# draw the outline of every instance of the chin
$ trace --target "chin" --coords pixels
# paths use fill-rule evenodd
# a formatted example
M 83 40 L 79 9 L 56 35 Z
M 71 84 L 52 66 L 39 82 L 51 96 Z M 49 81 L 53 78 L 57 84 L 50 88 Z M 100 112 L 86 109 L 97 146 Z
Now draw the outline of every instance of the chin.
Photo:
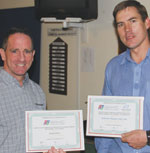
M 16 72 L 15 74 L 18 76 L 25 76 L 26 72 L 19 72 L 21 73 Z

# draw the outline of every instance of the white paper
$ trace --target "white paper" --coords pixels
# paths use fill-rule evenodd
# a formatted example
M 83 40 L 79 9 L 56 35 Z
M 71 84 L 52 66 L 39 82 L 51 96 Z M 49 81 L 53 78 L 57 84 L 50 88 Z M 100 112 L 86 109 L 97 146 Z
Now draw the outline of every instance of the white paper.
M 138 97 L 108 96 L 89 96 L 88 99 L 88 108 L 87 127 L 87 135 L 92 136 L 98 136 L 117 137 L 121 137 L 121 134 L 127 132 L 137 129 L 143 129 L 143 103 L 144 97 Z
M 51 146 L 55 146 L 57 148 L 61 148 L 66 151 L 80 150 L 84 150 L 83 126 L 82 111 L 80 110 L 73 110 L 71 111 L 27 111 L 26 114 L 26 150 L 30 152 L 43 152 L 48 150 Z

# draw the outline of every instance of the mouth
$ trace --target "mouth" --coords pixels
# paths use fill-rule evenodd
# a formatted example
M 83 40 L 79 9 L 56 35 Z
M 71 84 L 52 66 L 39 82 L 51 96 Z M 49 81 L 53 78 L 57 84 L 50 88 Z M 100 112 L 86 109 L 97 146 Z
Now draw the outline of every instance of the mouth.
M 22 67 L 26 66 L 24 65 L 26 64 L 17 64 L 17 66 Z
M 127 34 L 126 37 L 127 42 L 128 41 L 134 39 L 136 37 L 132 34 Z

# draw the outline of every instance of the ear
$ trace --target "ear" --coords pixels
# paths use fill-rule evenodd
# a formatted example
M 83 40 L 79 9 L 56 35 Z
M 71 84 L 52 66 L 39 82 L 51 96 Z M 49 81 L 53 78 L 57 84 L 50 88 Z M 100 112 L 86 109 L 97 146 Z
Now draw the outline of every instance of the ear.
M 150 27 L 150 18 L 147 17 L 145 21 L 146 28 L 149 29 Z
M 0 48 L 0 54 L 3 61 L 5 61 L 6 57 L 4 49 Z
M 32 55 L 33 53 L 33 58 L 35 54 L 35 51 L 34 49 Z
M 33 59 L 34 61 L 35 50 L 33 50 L 32 55 L 33 55 Z

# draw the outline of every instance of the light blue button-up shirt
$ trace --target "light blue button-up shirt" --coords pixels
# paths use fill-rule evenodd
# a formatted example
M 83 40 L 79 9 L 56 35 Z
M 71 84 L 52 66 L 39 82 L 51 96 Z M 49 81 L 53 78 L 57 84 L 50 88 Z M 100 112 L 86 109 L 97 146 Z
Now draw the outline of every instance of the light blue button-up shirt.
M 27 73 L 23 82 L 23 86 L 20 86 L 19 82 L 13 77 L 4 70 L 0 68 L 0 153 L 26 153 L 25 146 L 25 111 L 40 110 L 45 110 L 46 108 L 46 102 L 45 95 L 42 89 L 35 83 L 31 80 L 29 78 Z
M 139 64 L 135 63 L 131 58 L 130 55 L 130 51 L 128 48 L 126 52 L 125 52 L 113 58 L 107 65 L 105 73 L 105 78 L 103 90 L 103 95 L 118 96 L 144 96 L 144 109 L 143 126 L 144 130 L 150 130 L 150 47 L 149 49 L 146 58 Z M 120 139 L 121 138 L 95 138 L 95 145 L 98 153 L 150 153 L 150 147 L 146 145 L 146 146 L 141 149 L 135 149 L 131 147 L 126 143 L 122 143 Z

